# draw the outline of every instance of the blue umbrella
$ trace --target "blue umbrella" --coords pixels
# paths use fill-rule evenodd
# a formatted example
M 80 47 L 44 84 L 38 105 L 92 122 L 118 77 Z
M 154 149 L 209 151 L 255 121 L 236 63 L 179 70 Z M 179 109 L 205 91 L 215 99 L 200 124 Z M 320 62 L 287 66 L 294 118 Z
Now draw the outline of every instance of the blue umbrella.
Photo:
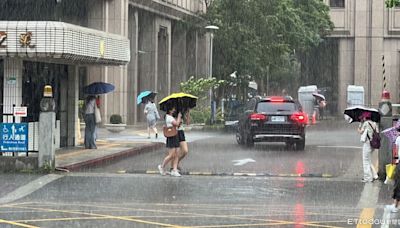
M 150 91 L 144 91 L 140 93 L 137 98 L 137 103 L 138 105 L 142 103 L 144 98 L 155 95 L 157 93 Z
M 108 93 L 114 91 L 115 87 L 114 85 L 108 83 L 100 82 L 95 82 L 85 87 L 84 88 L 84 93 L 89 94 L 95 95 Z

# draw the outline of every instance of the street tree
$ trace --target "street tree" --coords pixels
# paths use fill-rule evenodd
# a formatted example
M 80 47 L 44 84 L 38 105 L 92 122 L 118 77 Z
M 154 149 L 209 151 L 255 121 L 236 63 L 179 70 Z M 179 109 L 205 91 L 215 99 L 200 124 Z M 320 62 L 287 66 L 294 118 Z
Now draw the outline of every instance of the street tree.
M 307 51 L 321 43 L 325 35 L 329 33 L 333 26 L 329 18 L 329 7 L 320 0 L 274 0 L 270 1 L 260 0 L 214 0 L 208 8 L 207 14 L 203 16 L 210 24 L 217 25 L 220 29 L 215 33 L 214 40 L 213 74 L 229 81 L 229 73 L 238 71 L 238 77 L 245 75 L 251 75 L 250 80 L 256 80 L 263 89 L 268 80 L 271 85 L 275 82 L 281 82 L 276 86 L 284 87 L 282 81 L 277 77 L 282 75 L 282 71 L 287 76 L 291 74 L 295 77 L 296 73 L 287 73 L 297 69 L 286 63 L 293 61 L 298 61 L 300 54 Z M 242 80 L 244 84 L 239 86 L 245 87 L 246 81 Z M 283 71 L 282 67 L 289 67 Z M 293 77 L 290 81 L 295 81 Z

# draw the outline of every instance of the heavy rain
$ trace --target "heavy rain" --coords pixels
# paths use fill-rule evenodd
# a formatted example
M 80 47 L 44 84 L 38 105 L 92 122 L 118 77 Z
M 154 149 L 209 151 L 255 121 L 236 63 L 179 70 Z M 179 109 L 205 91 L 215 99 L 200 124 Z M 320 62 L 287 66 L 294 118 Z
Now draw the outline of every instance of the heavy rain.
M 253 227 L 400 227 L 400 169 L 398 154 L 400 143 L 399 51 L 400 41 L 400 0 L 71 0 L 0 0 L 0 99 L 1 103 L 0 150 L 0 227 L 192 227 L 196 228 Z

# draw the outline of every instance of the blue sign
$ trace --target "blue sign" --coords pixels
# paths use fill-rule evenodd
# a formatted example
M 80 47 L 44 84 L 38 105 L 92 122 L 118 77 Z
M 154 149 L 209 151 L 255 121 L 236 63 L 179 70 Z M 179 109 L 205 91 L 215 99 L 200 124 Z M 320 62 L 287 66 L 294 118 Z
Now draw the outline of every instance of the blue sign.
M 28 151 L 28 124 L 26 123 L 1 123 L 0 126 L 1 130 L 0 137 L 0 151 L 3 152 L 24 152 Z

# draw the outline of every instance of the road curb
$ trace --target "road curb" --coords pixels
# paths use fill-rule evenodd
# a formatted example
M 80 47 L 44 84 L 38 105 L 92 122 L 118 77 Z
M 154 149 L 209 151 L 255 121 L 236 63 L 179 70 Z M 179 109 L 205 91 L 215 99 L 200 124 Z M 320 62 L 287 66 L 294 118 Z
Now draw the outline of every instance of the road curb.
M 193 171 L 187 172 L 184 171 L 180 172 L 182 175 L 195 176 L 235 176 L 256 177 L 293 177 L 314 178 L 333 178 L 336 176 L 329 174 L 316 173 L 294 174 L 284 174 L 262 173 L 238 173 L 232 172 L 234 173 L 224 172 L 219 173 L 217 172 L 201 172 Z M 117 172 L 120 174 L 128 173 L 131 174 L 159 174 L 159 171 L 153 170 L 122 170 Z
M 69 171 L 76 171 L 81 169 L 86 168 L 102 165 L 102 164 L 107 163 L 111 161 L 116 161 L 125 158 L 152 151 L 165 147 L 165 143 L 151 143 L 151 144 L 138 147 L 132 148 L 125 150 L 112 154 L 105 156 L 93 159 L 75 163 L 74 164 L 58 167 L 55 168 L 57 169 L 61 169 Z

